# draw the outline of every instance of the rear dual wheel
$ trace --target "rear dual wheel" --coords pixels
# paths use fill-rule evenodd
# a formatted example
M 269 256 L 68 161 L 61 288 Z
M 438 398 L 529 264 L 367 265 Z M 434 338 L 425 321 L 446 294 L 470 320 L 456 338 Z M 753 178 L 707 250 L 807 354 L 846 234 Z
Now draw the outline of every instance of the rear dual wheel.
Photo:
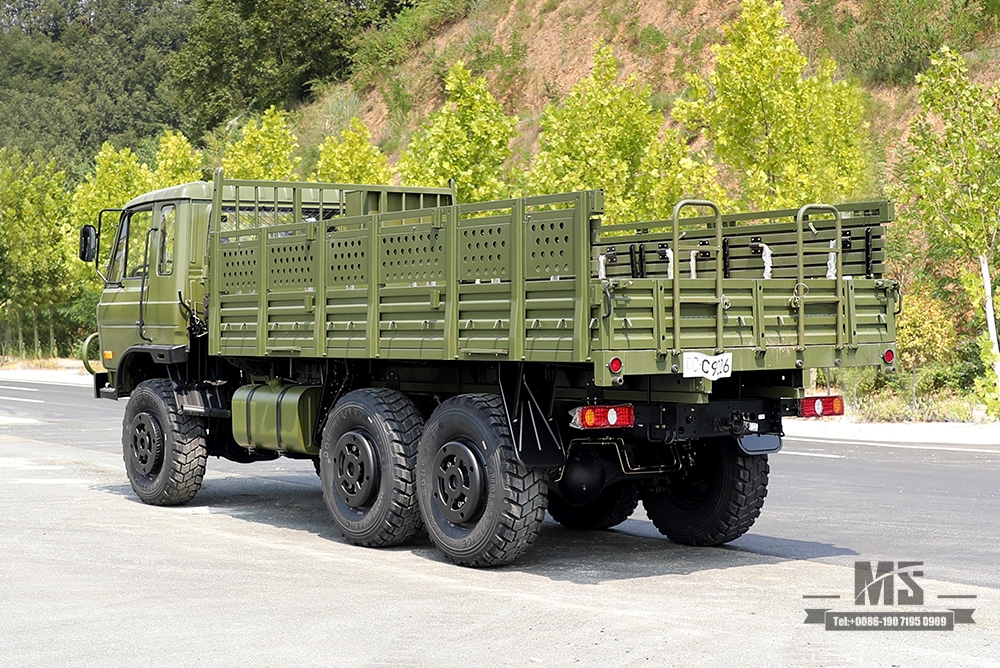
M 488 394 L 465 394 L 449 399 L 438 406 L 425 426 L 417 455 L 417 488 L 421 513 L 431 539 L 447 558 L 460 565 L 477 567 L 507 565 L 525 553 L 536 539 L 544 517 L 546 502 L 546 486 L 537 472 L 528 470 L 516 455 L 503 403 L 499 396 Z
M 673 474 L 663 483 L 643 493 L 642 500 L 648 516 L 660 533 L 677 543 L 694 546 L 717 546 L 734 540 L 747 532 L 760 514 L 766 495 L 769 469 L 766 455 L 749 455 L 743 452 L 734 438 L 716 438 L 698 444 L 688 456 L 682 470 Z
M 420 512 L 417 503 L 414 470 L 418 443 L 423 426 L 422 417 L 409 398 L 397 391 L 386 388 L 368 388 L 344 394 L 332 410 L 323 431 L 319 466 L 325 504 L 337 529 L 352 543 L 369 547 L 398 545 L 412 538 L 421 530 Z

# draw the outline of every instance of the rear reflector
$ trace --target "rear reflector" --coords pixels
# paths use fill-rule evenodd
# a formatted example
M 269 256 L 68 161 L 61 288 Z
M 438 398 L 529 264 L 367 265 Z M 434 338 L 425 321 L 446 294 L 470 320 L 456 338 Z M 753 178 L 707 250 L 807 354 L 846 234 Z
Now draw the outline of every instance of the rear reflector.
M 844 415 L 844 402 L 841 396 L 825 396 L 823 397 L 810 397 L 799 400 L 798 413 L 799 417 L 818 417 Z
M 635 420 L 634 406 L 627 404 L 620 405 L 596 405 L 579 407 L 570 411 L 571 419 L 571 426 L 578 429 L 592 429 L 629 428 L 634 426 Z
M 891 349 L 887 349 L 883 356 L 883 360 L 885 364 L 889 365 L 893 364 L 895 357 L 894 351 Z

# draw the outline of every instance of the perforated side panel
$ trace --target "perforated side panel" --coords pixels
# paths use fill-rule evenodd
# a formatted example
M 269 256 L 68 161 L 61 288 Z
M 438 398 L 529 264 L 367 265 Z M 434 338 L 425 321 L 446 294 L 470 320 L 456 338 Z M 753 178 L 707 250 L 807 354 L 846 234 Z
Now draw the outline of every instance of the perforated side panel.
M 222 267 L 219 279 L 219 291 L 226 293 L 256 292 L 259 278 L 259 274 L 254 245 L 246 244 L 221 245 L 220 253 L 222 260 Z
M 442 230 L 430 229 L 423 231 L 382 233 L 379 237 L 379 279 L 381 283 L 408 283 L 444 280 L 444 234 Z
M 368 284 L 367 270 L 369 254 L 367 232 L 343 234 L 335 233 L 328 238 L 329 249 L 327 255 L 326 281 L 328 285 L 351 285 Z
M 526 269 L 526 278 L 550 278 L 554 276 L 569 277 L 575 274 L 573 250 L 577 232 L 574 228 L 572 209 L 531 214 L 525 222 L 527 226 Z
M 476 279 L 491 280 L 497 278 L 503 280 L 509 279 L 511 260 L 509 252 L 510 238 L 510 218 L 506 217 L 489 224 L 479 224 L 481 221 L 462 221 L 460 231 L 460 256 L 459 274 L 460 280 L 467 281 Z M 468 222 L 476 222 L 476 225 L 464 225 Z
M 314 257 L 312 249 L 313 243 L 302 239 L 294 242 L 284 243 L 277 243 L 271 242 L 268 246 L 268 284 L 270 288 L 283 289 L 301 287 L 314 285 Z

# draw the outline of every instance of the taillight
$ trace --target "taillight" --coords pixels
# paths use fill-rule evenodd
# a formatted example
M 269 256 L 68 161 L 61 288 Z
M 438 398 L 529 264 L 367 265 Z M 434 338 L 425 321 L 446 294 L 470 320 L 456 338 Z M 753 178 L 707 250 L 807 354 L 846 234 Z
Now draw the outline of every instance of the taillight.
M 885 364 L 889 365 L 893 364 L 895 357 L 894 351 L 891 349 L 887 349 L 883 355 L 883 360 Z
M 810 397 L 799 400 L 798 413 L 799 417 L 816 417 L 844 415 L 844 402 L 841 396 L 825 396 L 823 397 Z
M 608 368 L 612 373 L 617 374 L 621 372 L 623 368 L 623 363 L 620 358 L 614 357 L 616 358 L 612 358 L 608 364 Z
M 578 407 L 570 411 L 571 419 L 570 425 L 575 428 L 583 429 L 629 428 L 634 426 L 635 420 L 634 406 L 627 404 L 619 405 L 595 405 Z

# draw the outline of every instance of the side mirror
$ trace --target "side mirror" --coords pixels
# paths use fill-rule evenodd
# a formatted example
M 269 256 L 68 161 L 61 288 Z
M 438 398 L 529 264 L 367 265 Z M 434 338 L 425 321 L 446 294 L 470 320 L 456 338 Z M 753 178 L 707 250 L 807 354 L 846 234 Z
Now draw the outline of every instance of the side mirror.
M 83 226 L 80 231 L 79 256 L 82 261 L 89 263 L 95 261 L 97 254 L 97 232 L 94 226 L 88 224 Z

